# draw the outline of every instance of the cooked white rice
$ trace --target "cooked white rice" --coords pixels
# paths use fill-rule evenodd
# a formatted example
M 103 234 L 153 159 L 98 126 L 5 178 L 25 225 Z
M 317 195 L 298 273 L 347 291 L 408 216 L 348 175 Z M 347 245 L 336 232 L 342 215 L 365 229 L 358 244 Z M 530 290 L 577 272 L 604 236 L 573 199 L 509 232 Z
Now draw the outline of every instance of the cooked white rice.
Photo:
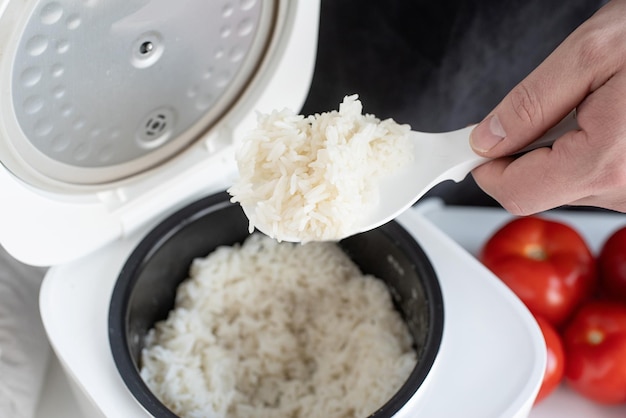
M 142 357 L 142 377 L 158 398 L 180 417 L 305 418 L 364 418 L 383 405 L 406 380 L 416 363 L 416 355 L 408 329 L 394 308 L 385 284 L 372 276 L 364 276 L 335 243 L 311 243 L 304 245 L 277 242 L 260 234 L 253 234 L 241 246 L 221 247 L 204 259 L 195 259 L 190 270 L 190 278 L 181 284 L 178 290 L 175 309 L 149 333 Z
M 378 185 L 381 178 L 407 163 L 412 157 L 412 145 L 408 136 L 410 126 L 398 124 L 391 119 L 381 121 L 371 114 L 362 115 L 362 105 L 356 94 L 344 98 L 338 110 L 304 117 L 288 109 L 258 115 L 258 126 L 243 141 L 236 154 L 240 179 L 228 190 L 234 202 L 240 202 L 247 210 L 251 232 L 256 225 L 266 234 L 279 240 L 313 241 L 336 240 L 354 234 L 356 226 L 378 205 Z

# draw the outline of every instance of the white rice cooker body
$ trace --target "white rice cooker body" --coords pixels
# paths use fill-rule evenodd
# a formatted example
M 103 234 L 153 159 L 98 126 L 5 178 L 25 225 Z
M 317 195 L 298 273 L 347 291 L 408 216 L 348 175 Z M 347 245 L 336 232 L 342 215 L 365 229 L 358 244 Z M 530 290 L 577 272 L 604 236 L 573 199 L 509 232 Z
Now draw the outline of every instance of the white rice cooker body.
M 189 202 L 227 187 L 235 176 L 234 145 L 256 122 L 256 113 L 285 108 L 300 109 L 308 92 L 316 55 L 319 0 L 230 0 L 173 2 L 162 0 L 0 0 L 0 141 L 0 188 L 3 194 L 0 222 L 0 244 L 16 258 L 28 264 L 52 266 L 41 288 L 40 309 L 49 339 L 87 417 L 148 415 L 127 390 L 116 369 L 108 346 L 107 315 L 111 292 L 120 268 L 142 235 L 155 223 Z M 414 397 L 396 414 L 396 418 L 459 412 L 446 394 L 454 389 L 460 405 L 473 404 L 481 417 L 505 410 L 510 417 L 526 417 L 538 388 L 545 359 L 540 333 L 529 314 L 512 296 L 484 275 L 484 271 L 417 215 L 409 212 L 400 219 L 408 230 L 421 237 L 420 241 L 441 276 L 447 315 L 443 343 L 434 367 Z M 511 367 L 517 378 L 511 385 L 493 386 L 498 402 L 482 397 L 462 378 L 467 356 L 459 356 L 457 342 L 462 341 L 472 363 L 481 365 L 486 386 L 513 355 L 517 361 Z M 512 338 L 483 343 L 485 337 L 463 335 L 467 318 L 497 325 Z M 471 284 L 475 299 L 492 308 L 467 315 L 462 294 Z M 450 263 L 450 255 L 476 279 L 454 282 L 458 267 Z

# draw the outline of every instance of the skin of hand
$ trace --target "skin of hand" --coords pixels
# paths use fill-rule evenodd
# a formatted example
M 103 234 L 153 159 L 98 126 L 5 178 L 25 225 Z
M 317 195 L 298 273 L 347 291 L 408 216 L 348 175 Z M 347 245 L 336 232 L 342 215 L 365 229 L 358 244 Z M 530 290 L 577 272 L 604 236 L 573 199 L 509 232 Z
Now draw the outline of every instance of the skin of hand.
M 477 184 L 513 215 L 528 215 L 564 205 L 579 205 L 592 206 L 626 212 L 626 0 L 612 0 L 579 27 L 541 64 L 514 88 L 473 131 L 470 137 L 470 145 L 477 154 L 495 159 L 473 170 L 472 174 Z M 515 159 L 503 156 L 510 155 L 532 142 L 574 109 L 580 130 L 569 132 L 557 139 L 551 148 L 540 148 Z

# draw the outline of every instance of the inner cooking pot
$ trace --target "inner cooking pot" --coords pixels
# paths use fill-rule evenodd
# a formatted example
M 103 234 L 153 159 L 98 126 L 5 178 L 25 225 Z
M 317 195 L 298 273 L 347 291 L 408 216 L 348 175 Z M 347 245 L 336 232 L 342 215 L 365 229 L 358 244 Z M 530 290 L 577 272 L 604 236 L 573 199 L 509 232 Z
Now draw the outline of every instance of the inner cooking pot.
M 174 306 L 175 295 L 178 285 L 186 278 L 193 259 L 206 256 L 219 246 L 241 243 L 249 236 L 248 221 L 239 205 L 230 203 L 230 197 L 225 191 L 197 201 L 173 214 L 152 230 L 136 247 L 124 265 L 113 291 L 109 314 L 109 339 L 112 352 L 118 371 L 136 400 L 154 417 L 173 417 L 177 416 L 160 402 L 140 377 L 141 355 L 146 335 L 156 322 L 165 319 Z M 393 416 L 416 393 L 431 369 L 439 349 L 443 330 L 443 302 L 438 280 L 429 259 L 412 236 L 394 220 L 376 229 L 347 238 L 338 243 L 365 274 L 372 274 L 385 282 L 397 308 L 408 326 L 418 352 L 418 362 L 405 383 L 390 400 L 371 416 L 378 418 Z

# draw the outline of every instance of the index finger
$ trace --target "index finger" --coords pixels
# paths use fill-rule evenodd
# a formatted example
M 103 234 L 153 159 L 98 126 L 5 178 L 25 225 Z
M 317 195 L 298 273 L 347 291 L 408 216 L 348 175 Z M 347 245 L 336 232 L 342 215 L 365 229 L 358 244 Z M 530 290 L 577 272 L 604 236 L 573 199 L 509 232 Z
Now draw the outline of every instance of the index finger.
M 477 184 L 488 194 L 498 201 L 504 209 L 515 215 L 522 216 L 529 215 L 577 201 L 590 193 L 588 176 L 594 163 L 593 158 L 588 158 L 592 149 L 587 149 L 586 133 L 582 131 L 566 133 L 555 142 L 552 148 L 541 148 L 525 154 L 517 158 L 499 158 L 486 163 L 473 170 L 472 174 Z

